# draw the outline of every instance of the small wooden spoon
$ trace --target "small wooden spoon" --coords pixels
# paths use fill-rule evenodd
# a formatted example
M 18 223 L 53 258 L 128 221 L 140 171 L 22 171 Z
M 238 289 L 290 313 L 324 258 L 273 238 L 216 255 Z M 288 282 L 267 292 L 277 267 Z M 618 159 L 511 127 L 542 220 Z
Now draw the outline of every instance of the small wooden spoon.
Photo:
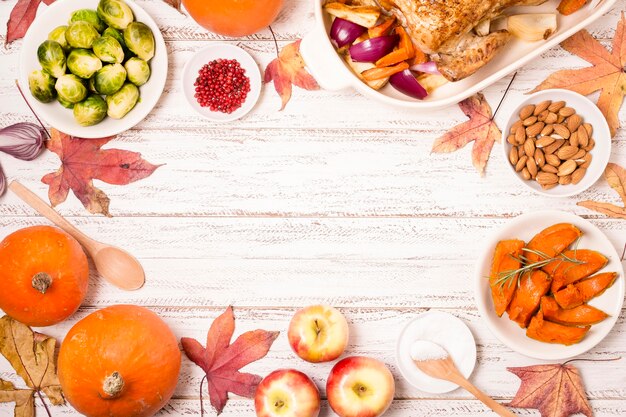
M 135 290 L 141 288 L 145 281 L 145 273 L 139 261 L 128 253 L 120 249 L 94 240 L 84 234 L 34 193 L 16 181 L 12 181 L 9 187 L 16 195 L 42 215 L 76 239 L 85 249 L 92 258 L 101 277 L 122 290 Z
M 472 394 L 499 415 L 505 417 L 516 417 L 516 415 L 481 391 L 464 377 L 457 368 L 446 350 L 438 344 L 428 341 L 418 341 L 415 346 L 419 343 L 420 347 L 424 347 L 429 350 L 423 357 L 424 360 L 412 351 L 412 359 L 416 366 L 423 372 L 431 377 L 446 380 L 462 387 Z

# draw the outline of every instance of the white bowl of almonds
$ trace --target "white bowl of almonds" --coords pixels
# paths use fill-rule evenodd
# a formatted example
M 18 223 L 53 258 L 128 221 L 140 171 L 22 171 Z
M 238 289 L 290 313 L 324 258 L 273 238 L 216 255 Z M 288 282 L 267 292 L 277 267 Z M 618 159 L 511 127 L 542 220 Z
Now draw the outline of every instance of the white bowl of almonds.
M 611 137 L 609 128 L 605 118 L 595 104 L 585 97 L 572 91 L 560 89 L 542 90 L 528 96 L 513 112 L 503 132 L 505 157 L 512 173 L 526 186 L 539 194 L 556 197 L 569 197 L 585 191 L 599 179 L 608 163 L 611 149 Z

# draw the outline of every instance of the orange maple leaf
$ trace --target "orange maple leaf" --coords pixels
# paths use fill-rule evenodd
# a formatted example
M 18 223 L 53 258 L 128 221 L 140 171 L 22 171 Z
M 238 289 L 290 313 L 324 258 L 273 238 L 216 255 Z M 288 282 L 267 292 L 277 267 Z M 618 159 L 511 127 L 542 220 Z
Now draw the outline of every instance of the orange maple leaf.
M 486 100 L 483 94 L 479 93 L 466 99 L 459 103 L 459 107 L 470 120 L 455 126 L 442 136 L 435 140 L 432 149 L 432 153 L 448 153 L 453 152 L 463 147 L 473 141 L 474 143 L 472 150 L 472 160 L 473 164 L 480 174 L 483 174 L 493 146 L 496 141 L 500 143 L 501 133 L 493 119 L 491 107 Z
M 623 11 L 615 33 L 611 53 L 605 48 L 585 30 L 580 31 L 560 44 L 564 49 L 594 65 L 581 69 L 556 71 L 531 92 L 552 88 L 562 88 L 571 90 L 587 96 L 595 91 L 602 90 L 597 105 L 605 117 L 609 125 L 613 137 L 620 125 L 618 115 L 626 90 L 626 73 L 624 68 L 626 64 L 626 21 Z
M 514 398 L 509 405 L 513 407 L 538 409 L 543 417 L 567 417 L 573 414 L 581 413 L 588 417 L 593 417 L 593 412 L 586 396 L 583 384 L 577 369 L 573 365 L 561 364 L 551 364 L 512 368 L 506 368 L 521 379 L 521 385 Z
M 57 154 L 61 160 L 61 166 L 56 172 L 47 174 L 42 178 L 42 182 L 49 186 L 48 196 L 53 207 L 65 201 L 70 189 L 90 213 L 100 213 L 110 217 L 109 208 L 110 199 L 104 192 L 93 185 L 93 179 L 98 179 L 110 184 L 124 185 L 150 176 L 160 165 L 153 165 L 141 158 L 139 153 L 116 149 L 100 149 L 114 137 L 93 139 L 76 138 L 52 129 L 51 138 L 46 145 L 49 150 Z
M 625 207 L 622 207 L 609 203 L 590 200 L 578 202 L 577 205 L 599 212 L 611 217 L 626 219 L 626 170 L 618 165 L 610 162 L 605 170 L 604 175 L 608 183 L 619 195 Z
M 264 76 L 264 82 L 268 83 L 272 80 L 276 90 L 280 96 L 282 101 L 282 106 L 280 110 L 283 110 L 290 99 L 292 94 L 292 85 L 308 90 L 318 90 L 319 86 L 313 77 L 306 71 L 304 61 L 299 52 L 301 39 L 296 41 L 283 47 L 278 57 L 269 63 L 265 71 Z

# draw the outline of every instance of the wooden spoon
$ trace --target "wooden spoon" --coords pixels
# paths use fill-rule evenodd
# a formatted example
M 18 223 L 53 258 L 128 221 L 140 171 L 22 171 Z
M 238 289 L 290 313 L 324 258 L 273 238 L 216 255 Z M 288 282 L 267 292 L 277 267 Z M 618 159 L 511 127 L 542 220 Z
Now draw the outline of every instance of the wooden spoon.
M 516 417 L 516 415 L 481 391 L 464 377 L 457 368 L 446 350 L 439 345 L 433 342 L 420 340 L 413 345 L 411 355 L 414 363 L 424 373 L 432 377 L 449 381 L 464 388 L 499 415 L 505 417 Z M 415 351 L 422 350 L 422 354 Z
M 42 215 L 76 239 L 85 249 L 92 258 L 101 277 L 122 290 L 135 290 L 141 288 L 145 281 L 145 273 L 139 261 L 128 253 L 120 249 L 94 240 L 84 234 L 34 193 L 16 181 L 12 181 L 9 187 L 16 195 Z

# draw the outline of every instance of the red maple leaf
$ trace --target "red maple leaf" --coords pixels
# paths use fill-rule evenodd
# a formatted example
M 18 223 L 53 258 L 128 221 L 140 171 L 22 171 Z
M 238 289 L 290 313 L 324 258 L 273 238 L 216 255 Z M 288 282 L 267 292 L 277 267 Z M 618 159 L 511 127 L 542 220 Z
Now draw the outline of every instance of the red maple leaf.
M 117 149 L 100 149 L 114 137 L 94 139 L 76 138 L 52 129 L 51 138 L 47 143 L 47 148 L 58 155 L 61 160 L 61 167 L 54 173 L 49 173 L 42 178 L 42 182 L 49 186 L 48 196 L 53 207 L 65 201 L 70 189 L 90 213 L 100 213 L 110 217 L 109 208 L 110 199 L 104 192 L 93 185 L 93 179 L 98 179 L 107 183 L 117 185 L 124 185 L 150 176 L 160 165 L 153 165 L 141 158 L 140 153 Z
M 279 333 L 260 330 L 249 331 L 239 336 L 234 343 L 230 344 L 235 328 L 234 316 L 232 307 L 229 308 L 212 323 L 207 336 L 206 348 L 193 338 L 182 338 L 181 343 L 184 351 L 189 358 L 205 372 L 211 404 L 216 410 L 219 415 L 225 406 L 228 398 L 228 392 L 244 397 L 253 398 L 255 394 L 257 386 L 263 378 L 259 376 L 240 372 L 241 368 L 265 356 Z
M 432 153 L 448 153 L 453 152 L 463 147 L 473 141 L 472 156 L 473 164 L 479 173 L 483 174 L 493 146 L 496 141 L 500 143 L 501 132 L 493 119 L 491 107 L 485 98 L 483 94 L 479 93 L 466 99 L 459 103 L 459 107 L 470 120 L 457 125 L 452 128 L 442 136 L 436 139 L 432 147 Z
M 598 40 L 593 38 L 588 31 L 582 30 L 561 43 L 562 47 L 569 52 L 578 56 L 594 66 L 571 70 L 560 70 L 551 75 L 532 91 L 537 91 L 552 88 L 562 88 L 571 90 L 586 96 L 596 91 L 601 91 L 597 104 L 608 122 L 613 137 L 620 125 L 618 115 L 626 90 L 626 34 L 626 21 L 623 11 L 614 36 L 611 54 Z
M 12 10 L 8 21 L 7 22 L 7 32 L 5 42 L 7 44 L 24 36 L 35 18 L 39 6 L 42 0 L 23 0 L 18 0 Z M 52 4 L 55 0 L 43 0 L 46 5 Z
M 567 417 L 573 414 L 581 413 L 588 417 L 593 417 L 593 412 L 586 396 L 583 384 L 577 369 L 573 365 L 561 364 L 553 364 L 549 365 L 539 365 L 506 369 L 521 378 L 521 386 L 509 406 L 513 407 L 538 409 L 543 417 Z
M 272 80 L 276 90 L 280 96 L 282 101 L 282 106 L 280 110 L 283 110 L 290 99 L 292 94 L 292 85 L 308 90 L 318 90 L 319 86 L 313 77 L 306 71 L 304 61 L 299 52 L 301 40 L 298 40 L 283 47 L 278 57 L 272 61 L 266 68 L 264 76 L 264 82 L 268 83 Z

